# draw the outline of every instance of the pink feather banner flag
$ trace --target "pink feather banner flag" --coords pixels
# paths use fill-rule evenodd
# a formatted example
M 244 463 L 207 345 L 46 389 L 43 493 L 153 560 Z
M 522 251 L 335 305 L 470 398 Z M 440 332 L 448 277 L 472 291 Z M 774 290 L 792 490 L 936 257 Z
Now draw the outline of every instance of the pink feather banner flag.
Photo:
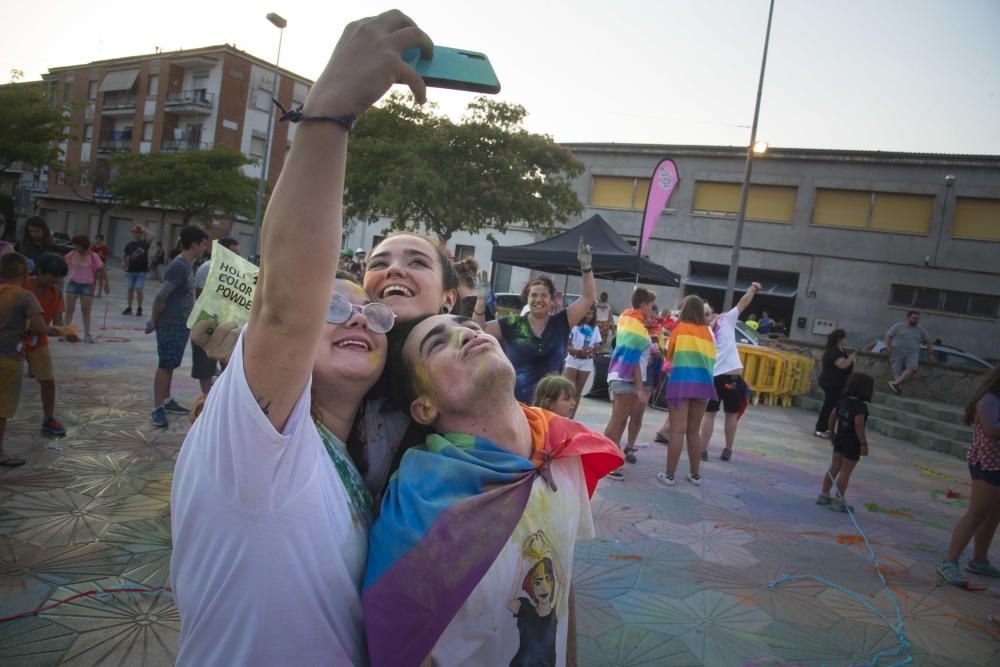
M 648 193 L 643 216 L 639 254 L 643 253 L 659 218 L 663 211 L 680 179 L 675 163 L 669 159 L 663 159 L 657 165 L 653 172 Z

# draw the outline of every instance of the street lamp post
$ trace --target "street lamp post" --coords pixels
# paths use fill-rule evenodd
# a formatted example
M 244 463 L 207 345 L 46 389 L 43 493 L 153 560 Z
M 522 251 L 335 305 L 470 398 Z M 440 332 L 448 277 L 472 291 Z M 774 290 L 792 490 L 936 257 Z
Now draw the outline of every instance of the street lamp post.
M 273 107 L 269 103 L 268 108 L 267 125 L 263 159 L 256 197 L 256 206 L 254 222 L 253 252 L 259 259 L 260 249 L 260 228 L 262 223 L 264 190 L 268 175 L 269 159 L 271 147 L 273 116 Z M 273 72 L 271 97 L 276 99 L 278 87 L 279 65 L 283 31 L 287 24 L 286 20 L 276 13 L 268 13 L 266 19 L 279 29 L 279 41 L 277 54 Z
M 774 0 L 771 0 L 768 18 L 754 114 L 747 154 L 744 176 L 741 189 L 740 200 L 736 223 L 736 230 L 723 305 L 724 310 L 734 306 L 734 295 L 742 236 L 748 199 L 754 154 L 757 150 L 756 134 L 762 93 L 774 4 Z

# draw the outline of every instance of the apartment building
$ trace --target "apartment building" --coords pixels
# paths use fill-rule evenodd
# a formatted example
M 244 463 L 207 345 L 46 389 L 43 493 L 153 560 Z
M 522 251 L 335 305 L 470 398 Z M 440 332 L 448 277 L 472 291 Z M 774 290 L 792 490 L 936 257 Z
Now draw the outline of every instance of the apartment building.
M 751 310 L 784 319 L 792 337 L 820 342 L 834 327 L 846 328 L 852 346 L 881 339 L 889 325 L 902 319 L 910 308 L 923 312 L 923 324 L 932 337 L 987 358 L 1000 359 L 1000 156 L 976 156 L 771 148 L 754 162 L 737 282 L 737 294 L 757 280 L 765 286 Z M 697 293 L 721 308 L 732 251 L 746 152 L 743 148 L 692 146 L 579 143 L 566 145 L 587 168 L 573 185 L 586 208 L 580 221 L 598 212 L 626 239 L 637 240 L 650 176 L 660 158 L 669 157 L 676 162 L 681 179 L 656 227 L 646 253 L 649 258 L 684 276 L 680 288 L 657 288 L 660 306 L 670 306 L 687 293 Z M 632 285 L 606 285 L 618 305 L 625 304 Z
M 189 151 L 224 145 L 258 159 L 258 164 L 243 168 L 247 176 L 259 177 L 264 153 L 274 74 L 273 65 L 226 44 L 196 49 L 151 54 L 52 68 L 43 77 L 56 104 L 74 103 L 70 122 L 76 137 L 62 146 L 68 170 L 57 174 L 44 171 L 24 172 L 21 187 L 33 191 L 35 209 L 54 231 L 93 236 L 100 230 L 116 255 L 130 238 L 129 229 L 137 223 L 147 227 L 167 248 L 172 247 L 182 222 L 178 214 L 168 210 L 114 206 L 102 217 L 101 208 L 111 204 L 110 194 L 100 188 L 110 173 L 112 155 L 123 152 Z M 286 70 L 278 70 L 278 99 L 286 108 L 303 103 L 312 81 Z M 274 185 L 295 129 L 294 125 L 275 125 L 270 151 L 268 181 Z M 246 249 L 252 247 L 253 220 L 212 220 L 212 236 L 234 235 Z

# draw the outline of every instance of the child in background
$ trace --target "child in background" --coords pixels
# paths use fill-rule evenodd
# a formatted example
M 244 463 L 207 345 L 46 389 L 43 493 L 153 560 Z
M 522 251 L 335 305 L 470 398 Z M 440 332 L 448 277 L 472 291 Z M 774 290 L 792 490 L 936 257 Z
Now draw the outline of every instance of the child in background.
M 42 318 L 42 309 L 34 295 L 23 288 L 28 269 L 27 258 L 17 253 L 7 253 L 0 258 L 0 275 L 4 280 L 4 284 L 0 285 L 0 467 L 12 468 L 24 465 L 24 459 L 7 456 L 2 449 L 7 420 L 15 416 L 20 396 L 24 357 L 23 347 L 27 335 L 42 336 L 48 331 Z
M 547 375 L 536 386 L 533 401 L 533 406 L 542 408 L 558 415 L 569 419 L 573 418 L 578 402 L 577 392 L 573 382 L 560 375 Z
M 40 385 L 40 394 L 43 410 L 43 419 L 41 430 L 49 435 L 62 436 L 67 432 L 64 427 L 54 416 L 56 392 L 53 360 L 49 345 L 47 335 L 59 335 L 58 327 L 63 326 L 63 315 L 65 304 L 61 291 L 64 280 L 68 272 L 68 266 L 61 256 L 54 253 L 46 253 L 39 257 L 36 267 L 36 276 L 27 279 L 25 288 L 37 298 L 43 310 L 43 319 L 48 329 L 46 335 L 38 336 L 36 341 L 25 344 L 24 351 L 29 369 Z
M 820 505 L 828 505 L 831 510 L 845 512 L 853 509 L 844 500 L 850 477 L 861 456 L 868 456 L 868 445 L 865 430 L 868 412 L 866 403 L 871 401 L 874 388 L 874 379 L 870 375 L 862 373 L 854 373 L 849 376 L 845 385 L 843 397 L 839 400 L 829 419 L 829 429 L 832 433 L 833 451 L 830 467 L 823 480 L 821 493 L 815 502 Z M 838 493 L 838 498 L 831 498 L 830 492 L 835 479 Z
M 599 352 L 602 342 L 601 331 L 597 326 L 595 306 L 592 306 L 582 321 L 571 329 L 567 351 L 567 356 L 565 360 L 563 374 L 575 387 L 575 394 L 580 397 L 590 375 L 594 370 L 594 356 Z

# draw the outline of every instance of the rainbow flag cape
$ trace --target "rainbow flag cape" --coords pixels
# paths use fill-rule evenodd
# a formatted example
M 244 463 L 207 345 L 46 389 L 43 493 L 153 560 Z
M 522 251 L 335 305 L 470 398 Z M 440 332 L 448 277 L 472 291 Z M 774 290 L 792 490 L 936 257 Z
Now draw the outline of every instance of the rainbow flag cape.
M 631 308 L 624 311 L 619 318 L 616 336 L 616 344 L 609 364 L 608 375 L 615 373 L 618 379 L 628 382 L 632 381 L 634 370 L 644 352 L 651 344 L 649 333 L 645 325 L 644 317 L 640 311 Z
M 589 495 L 593 493 L 600 478 L 623 464 L 623 457 L 616 444 L 576 423 L 538 408 L 522 407 L 532 429 L 535 452 L 530 460 L 500 448 L 488 439 L 462 434 L 436 434 L 404 455 L 399 469 L 391 478 L 376 521 L 370 534 L 369 555 L 362 596 L 370 662 L 373 667 L 417 665 L 428 655 L 451 620 L 496 559 L 513 532 L 527 504 L 534 480 L 541 475 L 556 490 L 548 467 L 553 459 L 569 456 L 580 456 Z
M 718 400 L 714 385 L 714 371 L 716 352 L 715 342 L 708 326 L 681 322 L 672 332 L 668 346 L 667 357 L 671 364 L 671 372 L 666 391 L 668 400 L 676 400 L 684 398 Z

